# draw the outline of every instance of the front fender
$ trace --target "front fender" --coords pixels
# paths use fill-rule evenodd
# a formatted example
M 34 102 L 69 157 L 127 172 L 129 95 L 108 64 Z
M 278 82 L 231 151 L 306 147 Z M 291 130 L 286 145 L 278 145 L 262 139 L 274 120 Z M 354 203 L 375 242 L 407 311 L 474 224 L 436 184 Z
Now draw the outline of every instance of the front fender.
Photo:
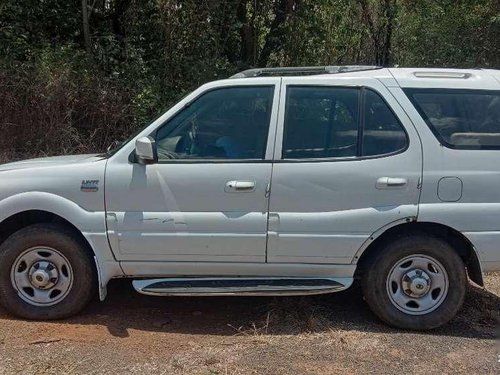
M 98 272 L 100 296 L 102 300 L 105 295 L 105 288 L 109 280 L 114 277 L 123 276 L 123 273 L 118 263 L 114 258 L 107 239 L 104 211 L 90 211 L 86 210 L 74 202 L 68 199 L 52 193 L 42 192 L 26 192 L 10 196 L 0 201 L 0 223 L 12 216 L 23 212 L 35 210 L 44 211 L 57 215 L 70 223 L 79 230 L 88 242 L 94 254 Z
M 52 193 L 42 192 L 26 192 L 10 196 L 0 201 L 0 222 L 16 214 L 27 211 L 36 210 L 50 212 L 59 216 L 65 219 L 71 223 L 82 232 L 94 233 L 105 233 L 105 216 L 104 211 L 88 211 L 69 199 L 62 197 Z

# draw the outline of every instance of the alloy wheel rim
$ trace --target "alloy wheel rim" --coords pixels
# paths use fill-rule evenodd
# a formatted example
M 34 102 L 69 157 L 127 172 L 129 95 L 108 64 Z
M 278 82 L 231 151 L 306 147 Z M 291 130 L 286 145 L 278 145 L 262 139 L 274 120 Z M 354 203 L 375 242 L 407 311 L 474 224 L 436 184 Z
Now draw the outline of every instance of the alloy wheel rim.
M 64 299 L 70 291 L 73 284 L 73 272 L 69 261 L 64 255 L 55 249 L 44 246 L 42 247 L 35 247 L 28 249 L 16 258 L 11 269 L 11 282 L 21 299 L 30 304 L 36 306 L 50 306 L 58 303 Z
M 422 315 L 430 313 L 439 307 L 444 301 L 448 293 L 449 287 L 449 280 L 447 272 L 441 263 L 432 257 L 421 254 L 406 256 L 400 260 L 392 267 L 387 278 L 386 284 L 386 288 L 390 301 L 396 308 L 405 313 L 411 315 Z

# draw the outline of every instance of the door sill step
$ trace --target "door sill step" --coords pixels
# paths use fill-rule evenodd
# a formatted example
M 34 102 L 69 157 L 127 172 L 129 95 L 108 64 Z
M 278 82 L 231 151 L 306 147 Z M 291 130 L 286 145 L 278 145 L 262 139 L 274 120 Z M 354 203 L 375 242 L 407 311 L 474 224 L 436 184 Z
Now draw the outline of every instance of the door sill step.
M 238 277 L 228 278 L 224 277 L 218 278 L 166 278 L 134 280 L 132 283 L 136 291 L 142 294 L 157 296 L 236 296 L 240 295 L 263 296 L 298 295 L 302 295 L 325 294 L 340 291 L 348 288 L 352 284 L 353 278 L 288 278 L 284 277 L 260 278 L 250 278 Z

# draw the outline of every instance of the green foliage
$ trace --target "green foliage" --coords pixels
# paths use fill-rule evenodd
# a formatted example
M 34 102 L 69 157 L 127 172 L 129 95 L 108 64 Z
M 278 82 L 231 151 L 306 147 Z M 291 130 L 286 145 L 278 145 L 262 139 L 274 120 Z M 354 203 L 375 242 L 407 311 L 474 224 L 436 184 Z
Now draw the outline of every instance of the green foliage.
M 87 1 L 90 46 L 85 44 L 81 1 L 39 0 L 3 0 L 0 4 L 0 128 L 3 133 L 0 148 L 10 158 L 66 152 L 90 152 L 102 150 L 115 139 L 121 139 L 164 111 L 179 98 L 204 82 L 227 77 L 240 70 L 256 66 L 271 66 L 337 64 L 379 64 L 425 66 L 500 67 L 500 1 L 496 0 L 103 0 Z
M 399 29 L 395 40 L 397 59 L 398 63 L 402 65 L 466 67 L 500 67 L 500 2 L 496 0 L 462 0 L 458 1 L 440 0 L 438 1 L 418 1 L 414 3 L 403 4 L 398 19 Z

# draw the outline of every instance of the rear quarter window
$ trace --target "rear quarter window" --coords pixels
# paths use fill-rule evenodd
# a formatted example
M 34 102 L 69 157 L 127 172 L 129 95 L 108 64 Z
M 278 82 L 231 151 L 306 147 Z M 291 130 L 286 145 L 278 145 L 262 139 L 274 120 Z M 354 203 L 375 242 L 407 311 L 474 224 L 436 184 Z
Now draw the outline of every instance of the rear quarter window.
M 441 143 L 449 148 L 464 149 L 500 149 L 500 90 L 474 90 L 452 89 L 404 89 L 404 91 L 422 117 Z

